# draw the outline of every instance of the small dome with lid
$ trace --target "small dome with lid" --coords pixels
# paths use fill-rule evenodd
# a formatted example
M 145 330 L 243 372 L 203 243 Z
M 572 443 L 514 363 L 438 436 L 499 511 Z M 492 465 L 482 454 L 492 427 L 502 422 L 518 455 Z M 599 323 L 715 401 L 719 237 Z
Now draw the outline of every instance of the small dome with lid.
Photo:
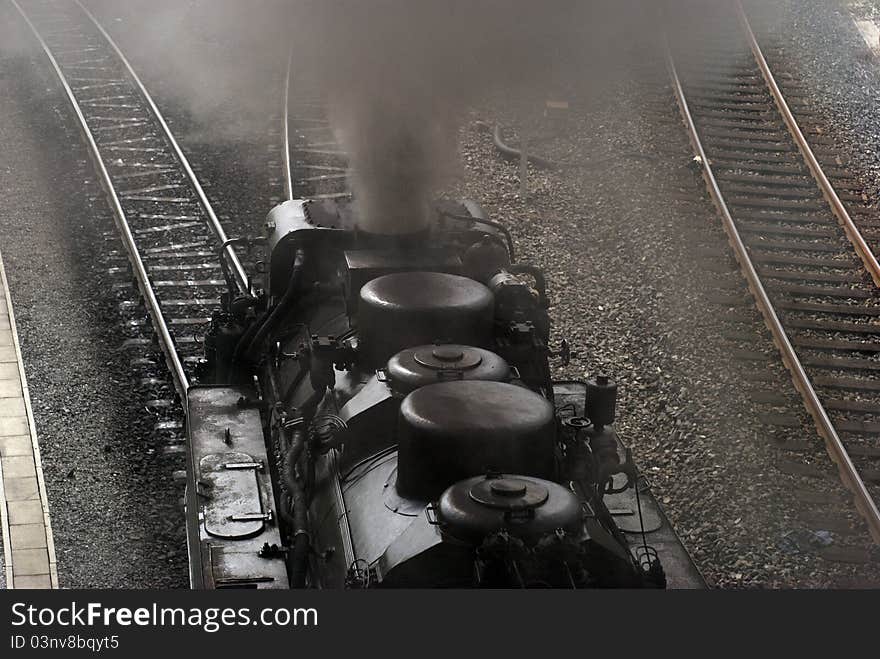
M 526 541 L 535 541 L 559 529 L 578 534 L 582 526 L 582 510 L 577 496 L 568 489 L 554 482 L 528 476 L 506 475 L 479 476 L 461 481 L 447 488 L 440 498 L 437 507 L 438 520 L 443 524 L 444 531 L 460 540 L 477 543 L 488 535 L 503 530 Z
M 510 368 L 506 361 L 495 353 L 478 347 L 455 344 L 443 344 L 439 345 L 426 345 L 404 349 L 389 360 L 386 371 L 392 387 L 398 394 L 406 394 L 420 387 L 444 381 L 469 380 L 506 381 L 510 376 Z

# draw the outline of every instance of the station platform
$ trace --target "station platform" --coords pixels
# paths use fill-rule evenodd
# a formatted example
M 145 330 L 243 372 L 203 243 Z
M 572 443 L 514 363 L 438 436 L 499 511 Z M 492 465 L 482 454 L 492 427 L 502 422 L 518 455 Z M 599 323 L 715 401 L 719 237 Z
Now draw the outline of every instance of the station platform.
M 0 554 L 3 570 L 0 580 L 0 587 L 11 589 L 46 589 L 58 587 L 58 578 L 46 490 L 43 476 L 38 443 L 8 284 L 1 254 L 0 256 L 0 379 L 0 526 L 2 530 L 2 548 Z

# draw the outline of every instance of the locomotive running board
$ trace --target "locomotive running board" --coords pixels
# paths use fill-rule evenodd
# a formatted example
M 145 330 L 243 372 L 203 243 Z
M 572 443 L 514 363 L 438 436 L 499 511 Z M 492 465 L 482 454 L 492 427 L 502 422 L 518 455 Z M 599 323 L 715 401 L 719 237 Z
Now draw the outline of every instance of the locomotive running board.
M 668 589 L 701 589 L 706 587 L 705 580 L 650 489 L 647 479 L 641 477 L 637 483 L 639 497 L 637 501 L 634 488 L 619 494 L 605 496 L 605 502 L 628 541 L 631 549 L 637 556 L 644 544 L 655 549 L 665 570 Z M 568 407 L 572 412 L 572 416 L 583 416 L 586 387 L 585 383 L 574 381 L 554 382 L 553 388 L 557 409 Z M 642 517 L 637 514 L 641 509 Z
M 187 536 L 191 585 L 195 589 L 248 588 L 269 589 L 288 589 L 289 585 L 277 521 L 277 512 L 259 411 L 240 402 L 254 399 L 254 392 L 246 387 L 214 386 L 192 386 L 187 391 L 187 481 L 186 504 Z

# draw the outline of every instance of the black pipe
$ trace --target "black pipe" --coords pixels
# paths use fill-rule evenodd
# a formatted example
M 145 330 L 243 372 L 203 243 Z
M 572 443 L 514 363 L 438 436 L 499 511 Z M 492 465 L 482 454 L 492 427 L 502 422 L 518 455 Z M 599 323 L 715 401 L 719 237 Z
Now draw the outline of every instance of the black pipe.
M 223 242 L 218 251 L 218 257 L 222 272 L 228 288 L 231 292 L 234 288 L 244 295 L 250 296 L 251 293 L 249 285 L 242 286 L 237 282 L 229 268 L 226 258 L 227 253 L 232 253 L 227 251 L 227 248 L 236 244 L 242 244 L 247 245 L 247 241 L 241 238 L 231 238 Z
M 310 544 L 308 531 L 306 494 L 304 488 L 296 474 L 297 464 L 305 449 L 306 433 L 302 426 L 291 431 L 289 448 L 286 453 L 282 473 L 288 497 L 290 514 L 289 519 L 292 525 L 293 540 L 290 555 L 290 583 L 293 588 L 304 588 L 306 584 L 306 578 L 308 570 L 308 557 Z
M 309 562 L 310 540 L 308 525 L 308 493 L 297 473 L 297 467 L 305 450 L 307 437 L 306 428 L 308 424 L 304 422 L 291 430 L 287 449 L 285 453 L 281 474 L 286 495 L 282 497 L 284 517 L 291 526 L 292 540 L 289 558 L 291 587 L 296 588 L 305 588 Z M 326 390 L 316 390 L 299 408 L 303 419 L 309 419 L 314 416 L 315 408 L 321 402 Z M 308 476 L 313 469 L 313 465 L 309 464 L 306 470 Z
M 503 158 L 511 161 L 515 161 L 521 159 L 521 151 L 506 144 L 501 136 L 501 127 L 498 123 L 493 130 L 493 142 L 496 149 Z M 552 170 L 562 168 L 562 164 L 534 154 L 527 154 L 528 162 L 539 169 Z
M 471 222 L 479 224 L 483 224 L 494 228 L 500 231 L 504 236 L 507 244 L 510 260 L 515 262 L 515 249 L 511 233 L 505 226 L 500 223 L 481 217 L 470 215 L 465 215 L 453 213 L 439 208 L 439 213 L 444 216 L 452 219 Z
M 282 297 L 272 310 L 257 324 L 252 326 L 241 338 L 233 355 L 233 362 L 237 363 L 242 359 L 249 361 L 252 352 L 260 347 L 267 336 L 284 317 L 292 305 L 296 302 L 297 294 L 305 263 L 305 250 L 299 247 L 296 252 L 287 289 Z
M 658 155 L 636 151 L 619 151 L 611 155 L 592 159 L 587 162 L 574 163 L 563 161 L 555 161 L 535 155 L 529 155 L 528 158 L 530 163 L 540 169 L 550 170 L 566 168 L 579 168 L 594 169 L 624 158 L 640 159 L 655 162 L 661 159 Z M 493 139 L 493 144 L 497 152 L 508 161 L 516 161 L 520 159 L 520 151 L 506 144 L 501 136 L 502 129 L 500 125 L 493 125 L 482 121 L 478 121 L 474 124 L 479 128 L 491 134 Z

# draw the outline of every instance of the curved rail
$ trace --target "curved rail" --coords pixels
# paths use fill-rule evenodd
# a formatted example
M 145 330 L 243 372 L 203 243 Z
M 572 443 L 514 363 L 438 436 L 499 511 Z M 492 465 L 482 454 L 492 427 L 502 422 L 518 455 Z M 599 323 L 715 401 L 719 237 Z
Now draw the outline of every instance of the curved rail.
M 294 200 L 290 146 L 289 108 L 290 92 L 290 85 L 293 51 L 291 46 L 288 57 L 287 68 L 284 88 L 282 138 L 282 164 L 283 170 L 284 192 L 286 200 Z
M 721 217 L 723 226 L 751 292 L 796 387 L 803 398 L 807 410 L 813 418 L 819 433 L 824 439 L 830 456 L 837 465 L 844 485 L 852 492 L 857 510 L 867 522 L 871 534 L 876 543 L 880 543 L 880 512 L 859 474 L 790 341 L 767 293 L 734 221 L 705 152 L 694 121 L 667 41 L 665 48 L 666 63 L 672 81 L 675 96 L 694 151 L 702 163 L 702 174 L 714 203 Z
M 327 107 L 315 83 L 293 90 L 293 63 L 291 50 L 288 57 L 287 76 L 284 83 L 282 129 L 282 172 L 285 202 L 296 199 L 323 200 L 351 200 L 351 192 L 346 186 L 351 172 L 347 155 L 342 149 L 326 115 Z M 326 133 L 327 137 L 315 139 L 310 135 Z M 303 97 L 304 92 L 311 94 Z
M 116 224 L 129 257 L 138 286 L 150 315 L 151 322 L 157 335 L 176 388 L 181 400 L 185 400 L 189 382 L 182 362 L 177 353 L 175 343 L 161 310 L 158 300 L 149 279 L 147 271 L 135 241 L 134 236 L 93 134 L 89 128 L 84 114 L 68 81 L 50 48 L 28 16 L 16 0 L 10 0 L 40 44 L 54 69 L 75 114 L 83 136 L 108 199 Z
M 823 171 L 779 88 L 766 60 L 759 46 L 744 9 L 741 0 L 737 0 L 736 5 L 737 12 L 752 52 L 775 103 L 813 176 L 843 229 L 876 286 L 880 287 L 880 264 L 858 229 Z
M 234 277 L 239 288 L 242 293 L 249 293 L 251 288 L 248 276 L 234 250 L 199 181 L 192 169 L 185 155 L 171 132 L 163 116 L 133 68 L 116 43 L 94 16 L 79 0 L 74 1 L 81 8 L 114 51 L 144 100 L 148 105 L 153 116 L 161 128 L 179 163 L 184 171 L 189 182 L 209 220 L 210 227 L 228 255 Z

